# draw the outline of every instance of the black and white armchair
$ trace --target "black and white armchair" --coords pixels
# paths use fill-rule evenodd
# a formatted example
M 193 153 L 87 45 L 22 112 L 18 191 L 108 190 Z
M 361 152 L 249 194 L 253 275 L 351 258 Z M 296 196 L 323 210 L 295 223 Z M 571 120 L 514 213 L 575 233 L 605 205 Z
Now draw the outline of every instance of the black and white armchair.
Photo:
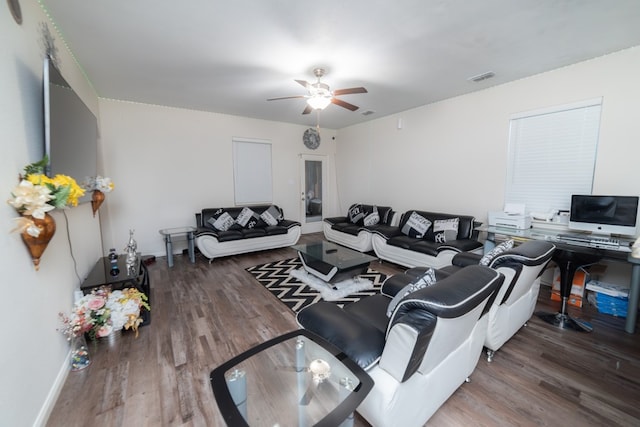
M 499 244 L 495 253 L 484 257 L 473 253 L 461 253 L 452 258 L 452 265 L 438 270 L 437 274 L 441 276 L 450 275 L 461 269 L 470 265 L 477 265 L 481 262 L 505 276 L 505 280 L 489 310 L 488 328 L 484 345 L 487 351 L 487 360 L 491 362 L 496 351 L 526 324 L 533 314 L 539 294 L 540 284 L 540 276 L 549 262 L 555 250 L 555 245 L 547 241 L 531 240 L 514 247 L 512 241 L 510 245 L 506 245 L 507 249 L 500 250 Z M 414 278 L 423 275 L 426 268 L 414 268 L 408 270 L 405 274 Z M 404 285 L 394 276 L 390 282 L 395 282 L 396 290 Z M 394 292 L 390 289 L 392 283 L 388 283 L 387 292 Z
M 486 311 L 505 277 L 493 269 L 482 266 L 470 266 L 454 273 L 431 285 L 402 297 L 387 318 L 387 313 L 392 297 L 383 293 L 365 298 L 341 308 L 333 303 L 321 301 L 298 312 L 297 319 L 301 326 L 327 339 L 367 371 L 376 384 L 357 410 L 372 426 L 422 426 L 435 412 L 468 378 L 475 368 L 480 357 L 487 329 L 488 318 Z

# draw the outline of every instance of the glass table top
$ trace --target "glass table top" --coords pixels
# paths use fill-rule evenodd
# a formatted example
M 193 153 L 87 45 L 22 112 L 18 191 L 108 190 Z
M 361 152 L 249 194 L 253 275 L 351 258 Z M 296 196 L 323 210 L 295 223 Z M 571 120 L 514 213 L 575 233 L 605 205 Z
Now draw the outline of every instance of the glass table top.
M 323 241 L 306 244 L 296 245 L 291 247 L 307 256 L 336 267 L 340 269 L 346 269 L 368 263 L 378 259 L 376 258 L 354 250 L 330 242 Z
M 159 230 L 160 235 L 170 235 L 188 233 L 194 232 L 196 231 L 196 227 L 192 226 L 182 226 L 184 227 L 167 228 Z
M 347 418 L 359 405 L 373 386 L 373 381 L 362 369 L 339 350 L 321 338 L 305 330 L 297 330 L 273 339 L 255 347 L 214 369 L 211 374 L 211 385 L 220 410 L 228 425 L 255 426 L 335 426 Z

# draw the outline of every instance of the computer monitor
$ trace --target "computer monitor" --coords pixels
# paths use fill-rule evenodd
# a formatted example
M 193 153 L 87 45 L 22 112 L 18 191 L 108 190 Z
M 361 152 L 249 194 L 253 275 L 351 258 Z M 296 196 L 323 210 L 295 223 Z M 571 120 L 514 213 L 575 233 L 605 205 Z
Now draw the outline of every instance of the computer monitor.
M 569 225 L 570 230 L 588 231 L 597 234 L 612 235 L 610 234 L 629 236 L 635 236 L 637 231 L 636 224 L 639 200 L 638 196 L 587 195 L 586 195 L 572 195 L 571 202 Z

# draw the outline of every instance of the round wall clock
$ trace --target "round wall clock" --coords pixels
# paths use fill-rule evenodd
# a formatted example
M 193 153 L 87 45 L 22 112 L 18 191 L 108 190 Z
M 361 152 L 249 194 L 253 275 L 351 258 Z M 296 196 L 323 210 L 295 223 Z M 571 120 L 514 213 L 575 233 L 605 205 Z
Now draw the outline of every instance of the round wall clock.
M 22 15 L 21 8 L 19 2 L 19 0 L 7 0 L 8 5 L 14 19 L 16 23 L 20 25 L 22 22 Z
M 312 128 L 308 128 L 303 135 L 303 141 L 305 146 L 310 149 L 317 149 L 320 144 L 320 134 L 316 129 Z

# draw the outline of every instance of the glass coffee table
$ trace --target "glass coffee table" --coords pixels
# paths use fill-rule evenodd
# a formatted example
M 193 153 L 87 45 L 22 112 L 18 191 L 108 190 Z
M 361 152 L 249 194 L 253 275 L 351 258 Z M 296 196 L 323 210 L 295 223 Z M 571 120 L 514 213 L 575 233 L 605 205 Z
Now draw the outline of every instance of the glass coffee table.
M 346 280 L 367 272 L 370 262 L 376 260 L 376 258 L 354 250 L 330 242 L 322 241 L 311 243 L 292 246 L 293 249 L 297 250 L 304 269 L 309 273 L 328 283 L 335 283 Z
M 212 371 L 210 378 L 214 396 L 223 417 L 229 426 L 337 426 L 344 421 L 352 419 L 355 410 L 373 387 L 373 381 L 366 372 L 337 348 L 320 337 L 306 330 L 298 330 L 283 335 L 261 344 L 230 360 Z

